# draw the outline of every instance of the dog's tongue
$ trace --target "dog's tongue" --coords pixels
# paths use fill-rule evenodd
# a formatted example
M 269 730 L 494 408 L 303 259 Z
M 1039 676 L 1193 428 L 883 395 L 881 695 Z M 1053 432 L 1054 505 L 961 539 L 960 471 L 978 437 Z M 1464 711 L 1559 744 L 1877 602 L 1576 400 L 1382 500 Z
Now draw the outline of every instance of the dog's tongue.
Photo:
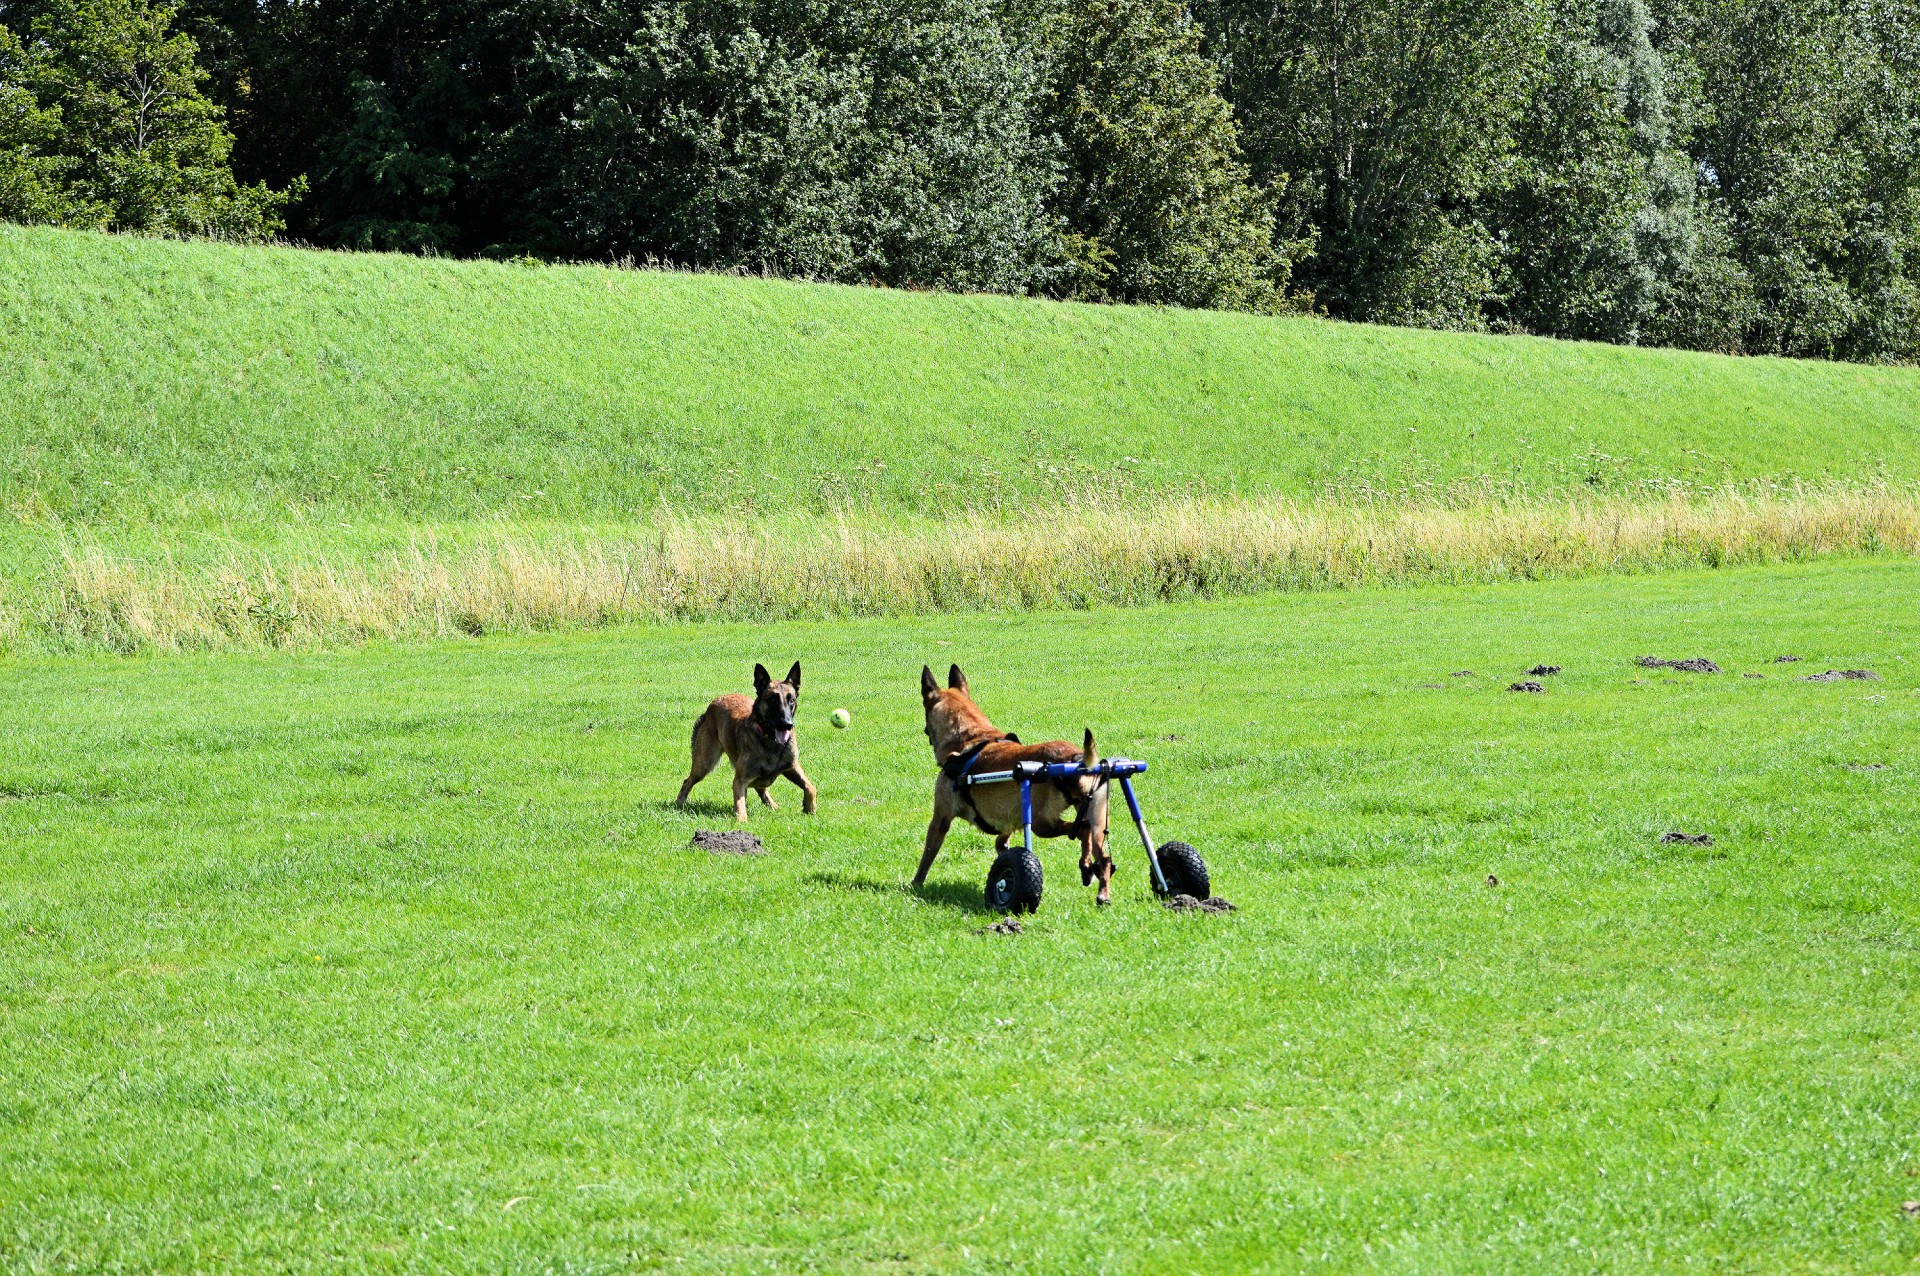
M 785 744 L 791 741 L 793 733 L 792 727 L 782 727 L 776 729 L 772 737 L 776 743 Z

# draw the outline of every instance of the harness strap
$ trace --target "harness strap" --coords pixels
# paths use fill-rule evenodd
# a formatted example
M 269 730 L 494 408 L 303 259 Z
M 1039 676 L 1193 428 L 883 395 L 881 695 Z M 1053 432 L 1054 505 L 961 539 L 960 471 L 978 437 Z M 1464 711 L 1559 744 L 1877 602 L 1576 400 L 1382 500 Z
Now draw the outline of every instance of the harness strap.
M 1020 743 L 1018 736 L 1011 733 L 1007 733 L 998 737 L 981 741 L 964 752 L 953 756 L 940 765 L 942 772 L 955 786 L 960 786 L 964 778 L 972 769 L 982 751 L 991 744 L 1005 742 Z

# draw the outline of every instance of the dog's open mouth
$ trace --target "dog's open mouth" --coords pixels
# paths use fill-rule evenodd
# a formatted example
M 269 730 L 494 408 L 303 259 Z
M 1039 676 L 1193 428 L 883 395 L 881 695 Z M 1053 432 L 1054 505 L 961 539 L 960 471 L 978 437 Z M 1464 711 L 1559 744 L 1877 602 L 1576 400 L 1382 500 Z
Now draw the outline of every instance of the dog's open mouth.
M 789 726 L 776 726 L 772 732 L 772 738 L 775 743 L 784 745 L 790 743 L 793 737 L 793 728 Z

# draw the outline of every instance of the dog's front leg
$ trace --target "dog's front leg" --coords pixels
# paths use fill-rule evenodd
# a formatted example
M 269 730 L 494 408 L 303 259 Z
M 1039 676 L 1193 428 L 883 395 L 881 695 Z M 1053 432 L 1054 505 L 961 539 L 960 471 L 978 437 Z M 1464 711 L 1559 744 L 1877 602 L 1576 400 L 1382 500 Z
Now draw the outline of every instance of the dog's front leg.
M 916 890 L 922 886 L 940 850 L 952 822 L 952 815 L 937 810 L 929 825 L 924 851 L 912 884 Z
M 748 788 L 745 776 L 736 771 L 733 782 L 734 808 L 737 823 L 745 824 L 748 820 L 746 795 Z
M 797 761 L 784 771 L 784 776 L 803 790 L 803 813 L 814 814 L 817 808 L 817 789 L 801 769 Z

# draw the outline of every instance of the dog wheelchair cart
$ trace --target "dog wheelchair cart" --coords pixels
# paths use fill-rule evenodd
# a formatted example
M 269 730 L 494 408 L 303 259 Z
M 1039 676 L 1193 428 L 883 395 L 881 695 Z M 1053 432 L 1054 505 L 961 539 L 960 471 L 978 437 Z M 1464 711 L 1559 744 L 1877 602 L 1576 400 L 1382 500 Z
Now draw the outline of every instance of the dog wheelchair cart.
M 1089 767 L 1076 763 L 1020 762 L 1008 770 L 962 775 L 960 780 L 970 786 L 1018 781 L 1021 795 L 1022 845 L 1005 850 L 996 859 L 987 881 L 984 898 L 989 907 L 1002 912 L 1023 913 L 1038 909 L 1044 883 L 1040 862 L 1033 849 L 1032 785 L 1037 782 L 1071 780 L 1095 776 L 1118 782 L 1145 848 L 1153 890 L 1158 896 L 1189 895 L 1202 900 L 1210 897 L 1209 875 L 1203 860 L 1191 845 L 1174 840 L 1156 848 L 1132 785 L 1132 778 L 1148 770 L 1147 762 L 1112 757 Z

